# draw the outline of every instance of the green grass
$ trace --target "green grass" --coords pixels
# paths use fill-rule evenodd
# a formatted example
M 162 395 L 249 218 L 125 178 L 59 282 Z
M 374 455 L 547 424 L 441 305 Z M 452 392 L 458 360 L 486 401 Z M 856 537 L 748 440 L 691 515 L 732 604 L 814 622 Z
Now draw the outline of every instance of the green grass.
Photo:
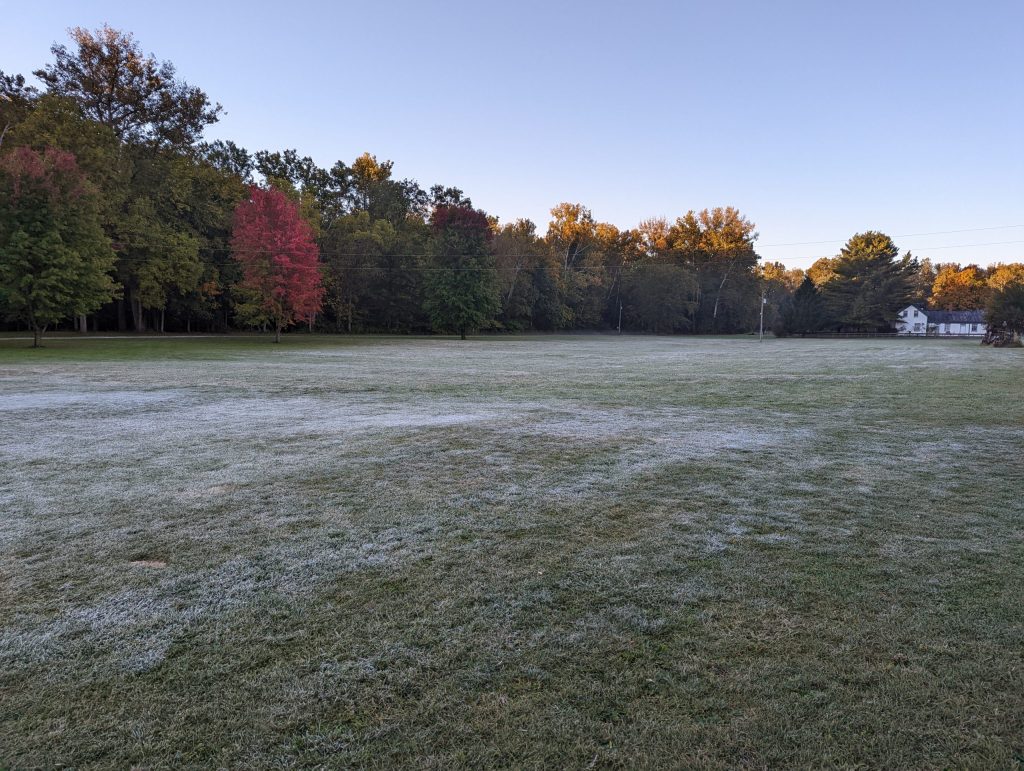
M 987 349 L 968 341 L 855 341 L 605 337 L 497 338 L 471 340 L 291 337 L 278 347 L 261 338 L 53 340 L 34 352 L 22 341 L 0 340 L 0 767 L 412 766 L 417 767 L 1021 767 L 1024 758 L 1024 351 Z

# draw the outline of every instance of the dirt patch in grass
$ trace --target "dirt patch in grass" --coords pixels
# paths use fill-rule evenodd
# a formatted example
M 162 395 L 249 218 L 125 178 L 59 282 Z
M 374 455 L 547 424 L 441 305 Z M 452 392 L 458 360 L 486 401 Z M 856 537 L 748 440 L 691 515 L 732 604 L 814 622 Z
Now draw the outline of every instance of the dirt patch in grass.
M 166 568 L 168 563 L 162 560 L 146 559 L 139 559 L 135 560 L 132 560 L 129 564 L 135 567 L 150 568 L 161 569 Z

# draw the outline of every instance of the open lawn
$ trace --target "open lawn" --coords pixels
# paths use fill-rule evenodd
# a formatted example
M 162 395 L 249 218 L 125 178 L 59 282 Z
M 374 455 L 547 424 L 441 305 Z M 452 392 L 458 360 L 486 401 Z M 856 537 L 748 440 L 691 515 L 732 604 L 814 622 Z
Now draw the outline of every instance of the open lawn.
M 1020 767 L 1024 756 L 1024 350 L 988 350 L 971 341 L 845 341 L 607 337 L 440 339 L 291 338 L 276 347 L 265 339 L 53 340 L 40 352 L 0 340 L 0 766 L 128 766 L 707 767 L 745 766 Z

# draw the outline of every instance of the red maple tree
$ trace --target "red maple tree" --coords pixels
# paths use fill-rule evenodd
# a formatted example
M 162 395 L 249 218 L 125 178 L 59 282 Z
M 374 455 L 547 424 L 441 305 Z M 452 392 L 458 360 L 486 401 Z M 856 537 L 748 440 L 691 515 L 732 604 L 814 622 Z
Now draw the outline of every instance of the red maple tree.
M 270 321 L 275 327 L 275 342 L 279 342 L 281 330 L 297 321 L 309 319 L 321 309 L 323 293 L 317 248 L 311 227 L 300 216 L 298 206 L 279 190 L 250 186 L 248 199 L 239 203 L 234 212 L 234 225 L 231 243 L 233 258 L 242 265 L 243 275 L 240 285 L 246 298 L 241 310 L 253 320 Z

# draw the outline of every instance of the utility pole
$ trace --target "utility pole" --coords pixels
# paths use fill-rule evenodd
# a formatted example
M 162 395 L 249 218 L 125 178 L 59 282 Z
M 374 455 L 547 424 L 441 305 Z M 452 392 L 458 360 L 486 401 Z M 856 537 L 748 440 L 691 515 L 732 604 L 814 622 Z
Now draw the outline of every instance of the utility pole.
M 761 300 L 760 317 L 759 342 L 763 342 L 764 320 L 764 307 L 766 303 L 766 297 L 764 292 L 762 292 Z

